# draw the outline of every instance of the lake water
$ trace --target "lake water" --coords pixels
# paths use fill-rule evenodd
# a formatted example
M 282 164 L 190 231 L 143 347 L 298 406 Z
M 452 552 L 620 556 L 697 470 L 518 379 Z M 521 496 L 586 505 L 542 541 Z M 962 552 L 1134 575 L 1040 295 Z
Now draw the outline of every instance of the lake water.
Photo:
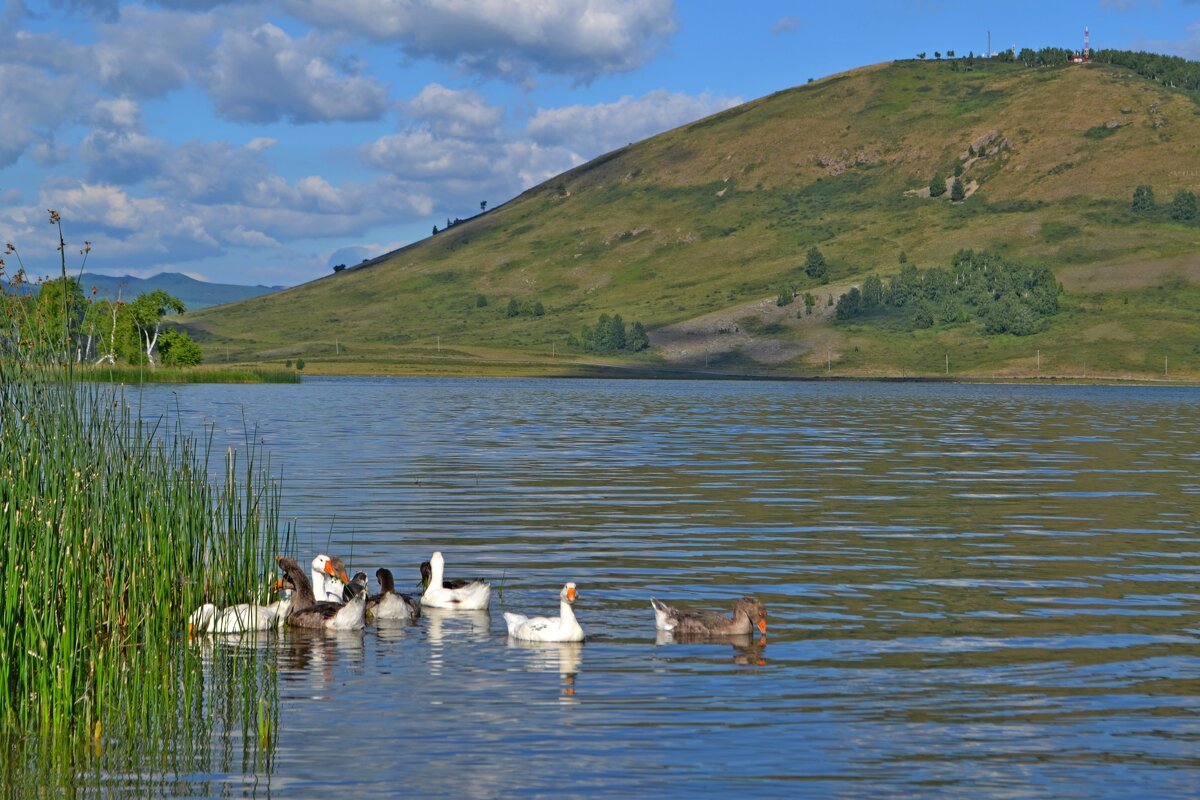
M 889 796 L 1003 798 L 1197 797 L 1200 781 L 1200 390 L 1171 388 L 969 386 L 920 384 L 364 379 L 308 379 L 300 386 L 156 386 L 140 392 L 144 414 L 179 413 L 190 427 L 210 423 L 235 446 L 251 425 L 284 475 L 284 513 L 296 522 L 302 562 L 321 550 L 344 556 L 353 571 L 390 567 L 402 590 L 416 591 L 417 564 L 440 548 L 450 576 L 488 576 L 495 584 L 491 614 L 429 613 L 416 627 L 370 627 L 362 634 L 282 636 L 214 645 L 278 667 L 280 727 L 270 765 L 245 765 L 218 739 L 208 772 L 174 777 L 166 794 L 311 797 Z M 658 643 L 649 598 L 720 610 L 745 593 L 760 597 L 770 610 L 767 637 L 729 643 Z M 589 636 L 586 644 L 529 646 L 507 641 L 501 610 L 555 613 L 559 588 L 570 579 L 579 585 L 576 612 Z

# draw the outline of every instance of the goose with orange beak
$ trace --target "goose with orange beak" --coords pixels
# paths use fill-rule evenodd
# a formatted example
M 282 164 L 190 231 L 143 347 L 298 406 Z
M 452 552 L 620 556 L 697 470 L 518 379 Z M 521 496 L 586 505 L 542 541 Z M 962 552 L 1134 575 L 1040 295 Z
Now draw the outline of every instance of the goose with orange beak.
M 732 617 L 710 612 L 699 612 L 678 609 L 652 598 L 651 603 L 655 613 L 656 627 L 660 631 L 684 634 L 716 636 L 741 636 L 753 633 L 755 626 L 764 635 L 767 629 L 767 612 L 762 602 L 752 597 L 742 597 L 734 601 Z
M 552 642 L 577 642 L 585 640 L 585 635 L 574 614 L 572 606 L 577 597 L 577 588 L 575 583 L 567 582 L 560 593 L 560 617 L 532 617 L 510 612 L 504 613 L 509 636 L 515 639 L 527 641 Z
M 350 583 L 343 560 L 337 557 L 332 557 L 322 553 L 317 555 L 311 562 L 312 587 L 315 601 L 340 603 L 344 602 L 344 592 L 346 585 Z

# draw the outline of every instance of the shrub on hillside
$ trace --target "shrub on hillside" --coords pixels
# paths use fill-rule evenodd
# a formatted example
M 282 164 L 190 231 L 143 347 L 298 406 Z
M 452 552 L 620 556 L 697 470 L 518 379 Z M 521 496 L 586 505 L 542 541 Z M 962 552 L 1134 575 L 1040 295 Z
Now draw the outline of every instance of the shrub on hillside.
M 811 278 L 823 282 L 827 280 L 828 270 L 828 265 L 822 253 L 814 246 L 807 251 L 804 269 L 806 275 Z
M 1176 193 L 1171 206 L 1171 217 L 1173 220 L 1186 222 L 1194 220 L 1197 215 L 1197 203 L 1195 194 L 1189 190 L 1183 189 Z
M 1145 184 L 1135 187 L 1131 204 L 1131 208 L 1134 212 L 1141 213 L 1147 213 L 1155 211 L 1155 201 L 1152 186 Z

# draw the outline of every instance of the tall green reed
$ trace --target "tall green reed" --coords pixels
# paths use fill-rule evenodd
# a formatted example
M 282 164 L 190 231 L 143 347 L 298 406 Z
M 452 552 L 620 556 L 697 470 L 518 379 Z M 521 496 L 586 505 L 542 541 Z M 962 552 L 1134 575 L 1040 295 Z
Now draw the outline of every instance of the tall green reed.
M 176 742 L 206 731 L 203 668 L 181 639 L 187 616 L 202 600 L 224 605 L 251 600 L 266 602 L 265 588 L 273 575 L 272 555 L 285 547 L 289 532 L 281 528 L 279 484 L 248 431 L 245 451 L 225 450 L 220 475 L 214 475 L 212 434 L 196 439 L 178 421 L 148 420 L 111 384 L 81 384 L 73 380 L 68 325 L 14 291 L 0 292 L 0 739 L 0 769 L 6 775 L 28 768 L 66 776 L 79 773 L 81 764 L 111 763 L 132 744 L 140 752 L 152 741 L 168 752 L 192 752 Z M 241 701 L 243 731 L 273 726 L 274 693 L 258 659 L 221 665 L 256 702 Z M 270 737 L 242 736 L 251 750 Z

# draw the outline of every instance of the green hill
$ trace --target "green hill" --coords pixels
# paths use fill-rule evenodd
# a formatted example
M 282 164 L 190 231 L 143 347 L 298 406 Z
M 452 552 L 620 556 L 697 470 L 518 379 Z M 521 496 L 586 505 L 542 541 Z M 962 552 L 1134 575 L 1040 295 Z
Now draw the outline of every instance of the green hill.
M 1190 96 L 1120 68 L 1095 64 L 1033 69 L 1015 63 L 907 61 L 869 67 L 777 93 L 599 157 L 480 215 L 394 253 L 299 287 L 187 316 L 187 325 L 209 350 L 231 360 L 271 360 L 300 354 L 317 369 L 363 371 L 389 361 L 402 370 L 484 372 L 489 358 L 505 361 L 498 371 L 572 372 L 577 361 L 596 362 L 569 342 L 605 312 L 647 325 L 652 348 L 613 363 L 782 375 L 1159 375 L 1200 377 L 1200 224 L 1172 219 L 1166 208 L 1175 192 L 1200 185 L 1200 109 Z M 969 319 L 915 330 L 859 319 L 835 320 L 836 297 L 873 274 L 888 282 L 904 255 L 909 265 L 947 268 L 960 249 L 988 250 L 1010 262 L 1049 267 L 1064 290 L 1050 324 L 1033 335 L 990 334 Z M 932 176 L 950 177 L 961 171 L 966 200 L 928 197 Z M 1136 185 L 1151 184 L 1160 209 L 1138 214 L 1129 207 Z M 815 245 L 828 262 L 827 284 L 804 273 L 805 253 Z M 783 287 L 814 295 L 813 314 L 805 314 L 803 302 L 778 306 Z M 522 313 L 508 316 L 513 298 Z M 540 301 L 544 315 L 528 313 Z

